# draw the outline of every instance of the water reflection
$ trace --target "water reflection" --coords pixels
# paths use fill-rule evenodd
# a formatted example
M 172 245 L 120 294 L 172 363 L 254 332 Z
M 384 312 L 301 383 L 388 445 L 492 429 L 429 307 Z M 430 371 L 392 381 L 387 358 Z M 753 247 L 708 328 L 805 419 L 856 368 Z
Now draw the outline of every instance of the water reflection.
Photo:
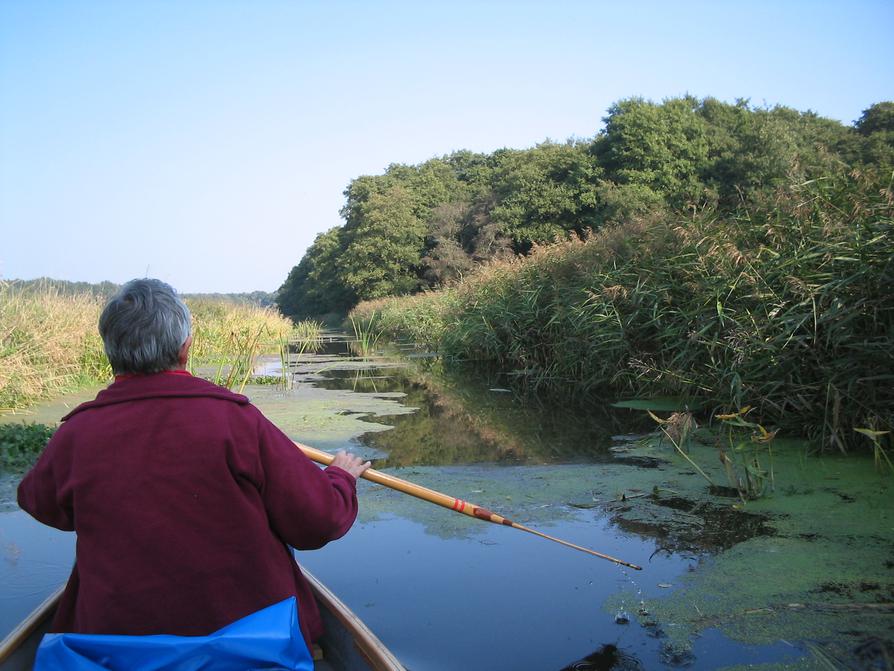
M 295 381 L 333 392 L 345 391 L 384 399 L 403 392 L 402 406 L 417 408 L 416 412 L 375 416 L 376 423 L 393 426 L 392 430 L 367 432 L 358 437 L 363 448 L 383 457 L 373 465 L 406 479 L 474 502 L 552 534 L 646 566 L 645 577 L 633 577 L 612 566 L 520 533 L 450 513 L 383 488 L 360 483 L 361 515 L 357 527 L 341 542 L 301 558 L 343 596 L 412 669 L 546 669 L 578 664 L 614 664 L 603 668 L 656 668 L 682 665 L 713 669 L 720 658 L 763 663 L 801 658 L 805 650 L 789 645 L 747 646 L 713 633 L 710 650 L 666 638 L 677 624 L 648 617 L 648 600 L 666 597 L 705 549 L 692 533 L 700 525 L 674 524 L 684 512 L 656 496 L 657 506 L 673 514 L 622 527 L 627 495 L 648 496 L 638 478 L 644 469 L 660 473 L 652 480 L 663 485 L 665 459 L 617 450 L 629 437 L 654 427 L 644 414 L 602 405 L 549 407 L 510 391 L 505 377 L 494 371 L 444 369 L 440 361 L 424 355 L 415 358 L 359 357 L 348 349 L 342 358 L 330 353 L 294 363 Z M 716 525 L 736 528 L 737 513 L 721 505 Z M 764 531 L 761 519 L 757 518 L 731 543 Z M 619 604 L 635 616 L 619 620 L 605 606 Z M 716 548 L 728 546 L 725 538 L 707 539 Z
M 320 552 L 300 553 L 299 560 L 324 578 L 397 654 L 408 668 L 430 671 L 454 671 L 458 669 L 557 669 L 611 640 L 643 658 L 657 659 L 661 643 L 639 627 L 620 627 L 601 608 L 606 597 L 628 580 L 614 567 L 499 526 L 479 523 L 474 539 L 444 538 L 430 534 L 426 528 L 396 515 L 387 515 L 370 522 L 362 522 L 341 542 L 332 544 Z M 599 535 L 606 550 L 645 559 L 643 546 L 605 526 L 593 530 L 591 522 L 579 518 L 560 525 L 556 531 L 570 536 Z M 653 568 L 655 576 L 670 581 L 680 570 L 678 559 L 661 558 Z
M 648 425 L 639 414 L 602 404 L 585 407 L 540 405 L 530 399 L 525 404 L 501 385 L 506 383 L 499 375 L 489 376 L 473 369 L 446 371 L 439 360 L 423 360 L 398 365 L 366 361 L 366 368 L 350 370 L 331 368 L 312 381 L 318 388 L 343 389 L 372 394 L 401 391 L 406 394 L 405 404 L 419 409 L 414 414 L 380 418 L 382 422 L 394 427 L 393 431 L 372 433 L 361 437 L 363 443 L 389 455 L 378 467 L 461 464 L 491 462 L 508 464 L 601 461 L 615 458 L 608 452 L 615 435 L 645 430 Z
M 21 510 L 0 512 L 0 583 L 3 587 L 0 593 L 0 639 L 4 636 L 51 593 L 67 580 L 73 564 L 75 541 L 75 534 L 56 530 L 39 523 Z

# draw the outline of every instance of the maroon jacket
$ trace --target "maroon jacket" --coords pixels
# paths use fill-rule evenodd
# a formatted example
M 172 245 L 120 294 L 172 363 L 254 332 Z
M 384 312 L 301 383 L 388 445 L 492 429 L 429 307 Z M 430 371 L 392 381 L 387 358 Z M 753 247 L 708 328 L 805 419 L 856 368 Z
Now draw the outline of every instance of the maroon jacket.
M 89 633 L 205 635 L 241 617 L 293 595 L 297 597 L 302 631 L 307 642 L 319 638 L 323 627 L 311 591 L 285 544 L 301 549 L 316 549 L 348 532 L 357 514 L 355 479 L 337 466 L 321 470 L 243 396 L 186 374 L 162 373 L 119 380 L 68 414 L 40 458 L 18 487 L 18 504 L 38 520 L 55 528 L 77 531 L 76 562 L 53 624 L 53 631 Z

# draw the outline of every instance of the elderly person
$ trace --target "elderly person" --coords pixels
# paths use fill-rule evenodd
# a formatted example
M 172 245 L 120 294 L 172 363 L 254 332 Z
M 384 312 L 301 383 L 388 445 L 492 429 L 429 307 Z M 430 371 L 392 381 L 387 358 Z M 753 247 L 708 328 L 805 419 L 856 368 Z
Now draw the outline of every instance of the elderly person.
M 18 489 L 18 504 L 38 520 L 55 528 L 77 531 L 76 561 L 53 624 L 53 632 L 206 635 L 248 614 L 292 596 L 298 597 L 300 626 L 308 646 L 323 633 L 314 597 L 289 548 L 316 549 L 346 533 L 358 514 L 355 481 L 370 464 L 341 452 L 325 471 L 315 465 L 244 397 L 189 374 L 185 369 L 191 343 L 190 312 L 171 287 L 157 280 L 141 279 L 128 282 L 103 310 L 98 326 L 116 378 L 110 386 L 70 412 Z

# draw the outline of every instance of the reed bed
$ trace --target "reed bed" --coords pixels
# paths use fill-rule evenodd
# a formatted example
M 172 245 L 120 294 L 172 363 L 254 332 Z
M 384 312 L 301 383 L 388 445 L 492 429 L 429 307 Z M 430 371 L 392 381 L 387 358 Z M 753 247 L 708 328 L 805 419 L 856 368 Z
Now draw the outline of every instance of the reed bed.
M 449 290 L 437 292 L 427 292 L 410 296 L 390 297 L 363 302 L 353 309 L 344 325 L 347 330 L 353 330 L 358 339 L 365 333 L 396 340 L 401 339 L 425 345 L 438 345 L 442 339 L 448 302 Z
M 231 362 L 234 355 L 246 349 L 268 352 L 277 352 L 281 342 L 291 337 L 294 327 L 290 320 L 271 308 L 265 308 L 247 303 L 210 299 L 185 299 L 193 318 L 193 342 L 191 350 L 191 364 L 199 366 Z
M 52 287 L 23 292 L 12 283 L 0 283 L 0 409 L 18 409 L 87 384 L 110 380 L 111 373 L 96 326 L 102 306 L 101 299 L 88 294 L 64 295 Z
M 877 449 L 860 429 L 887 431 L 894 425 L 894 249 L 894 198 L 890 181 L 854 173 L 792 186 L 726 217 L 707 210 L 690 215 L 645 217 L 601 230 L 587 239 L 542 248 L 526 259 L 492 264 L 453 288 L 373 306 L 381 329 L 389 334 L 419 338 L 418 329 L 427 329 L 447 357 L 495 361 L 533 391 L 575 398 L 670 395 L 699 399 L 704 406 L 734 410 L 752 404 L 754 420 L 810 439 L 823 448 L 844 451 L 859 445 Z M 363 303 L 351 315 L 359 321 L 372 310 Z
M 105 301 L 90 294 L 64 294 L 49 286 L 43 289 L 20 291 L 15 284 L 3 283 L 0 287 L 0 409 L 18 410 L 84 386 L 107 383 L 113 376 L 97 329 L 98 319 Z M 232 386 L 243 385 L 252 374 L 255 357 L 260 353 L 278 353 L 296 332 L 294 325 L 274 310 L 228 300 L 187 299 L 193 318 L 193 344 L 190 364 L 192 368 L 205 367 L 217 371 L 217 381 Z M 296 331 L 302 337 L 319 337 L 320 325 L 304 324 Z
M 325 327 L 323 323 L 315 320 L 304 320 L 293 324 L 289 337 L 294 341 L 303 342 L 313 342 L 319 340 Z

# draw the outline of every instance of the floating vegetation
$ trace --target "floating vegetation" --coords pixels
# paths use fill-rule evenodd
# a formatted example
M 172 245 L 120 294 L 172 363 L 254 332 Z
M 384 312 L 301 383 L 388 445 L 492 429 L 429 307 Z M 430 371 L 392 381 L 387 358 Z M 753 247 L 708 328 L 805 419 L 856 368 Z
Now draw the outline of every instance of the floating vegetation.
M 889 640 L 894 579 L 890 530 L 890 477 L 874 470 L 871 458 L 831 456 L 805 458 L 798 445 L 774 439 L 773 467 L 776 487 L 744 506 L 735 506 L 715 489 L 707 492 L 679 458 L 659 469 L 640 469 L 628 476 L 644 491 L 652 479 L 657 486 L 652 495 L 608 503 L 604 506 L 621 529 L 656 538 L 656 554 L 692 555 L 694 564 L 672 584 L 663 584 L 644 600 L 649 616 L 629 613 L 641 627 L 648 628 L 659 622 L 669 653 L 691 657 L 696 634 L 718 628 L 726 637 L 752 645 L 770 645 L 779 640 L 814 642 L 819 652 L 840 661 L 836 668 L 846 668 L 872 641 Z M 722 464 L 712 458 L 719 446 L 693 439 L 689 452 L 716 481 Z M 651 455 L 669 452 L 653 440 L 619 446 L 624 452 Z M 639 599 L 635 589 L 627 589 L 603 605 L 608 615 Z M 748 427 L 735 428 L 743 441 L 763 434 Z M 735 501 L 739 490 L 728 487 Z M 852 668 L 888 668 L 856 665 Z
M 55 431 L 55 428 L 43 424 L 33 423 L 10 423 L 8 424 L 0 424 L 0 469 L 9 472 L 23 472 L 31 466 L 40 454 Z
M 283 384 L 283 379 L 281 376 L 269 375 L 253 375 L 250 380 L 251 384 L 258 385 L 279 385 Z

